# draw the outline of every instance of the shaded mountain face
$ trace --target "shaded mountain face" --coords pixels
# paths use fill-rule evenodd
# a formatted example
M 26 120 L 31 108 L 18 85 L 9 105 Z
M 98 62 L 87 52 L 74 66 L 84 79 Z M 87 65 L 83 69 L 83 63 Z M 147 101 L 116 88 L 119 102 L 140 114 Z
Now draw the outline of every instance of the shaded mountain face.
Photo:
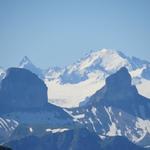
M 5 78 L 0 82 L 0 107 L 1 105 L 0 112 L 0 143 L 3 143 L 5 141 L 11 140 L 15 138 L 19 138 L 24 137 L 31 134 L 37 135 L 46 133 L 46 129 L 73 128 L 74 126 L 74 122 L 71 116 L 69 115 L 61 108 L 52 104 L 48 103 L 47 92 L 47 88 L 44 82 L 33 73 L 28 70 L 19 68 L 11 68 L 7 70 Z
M 7 70 L 5 78 L 1 81 L 0 94 L 0 104 L 4 110 L 5 112 L 5 109 L 9 111 L 11 110 L 24 109 L 36 108 L 40 108 L 47 104 L 47 88 L 43 81 L 39 79 L 36 75 L 25 69 L 13 68 L 11 68 Z
M 5 144 L 5 145 L 9 145 L 11 147 L 15 150 L 27 150 L 25 149 L 32 150 L 44 150 L 42 149 L 49 150 L 115 150 L 130 150 L 144 150 L 144 148 L 142 148 L 130 142 L 130 141 L 123 137 L 114 137 L 108 138 L 104 140 L 100 139 L 98 135 L 96 135 L 96 133 L 88 131 L 87 129 L 83 128 L 79 129 L 77 129 L 61 132 L 63 133 L 57 133 L 45 135 L 41 137 L 29 136 L 25 138 Z
M 0 105 L 2 106 L 0 112 L 8 113 L 9 112 L 15 112 L 24 111 L 26 112 L 34 110 L 40 113 L 40 111 L 50 111 L 48 112 L 57 111 L 62 113 L 61 117 L 65 113 L 68 117 L 67 113 L 64 112 L 63 109 L 52 104 L 48 103 L 47 90 L 47 88 L 45 84 L 41 79 L 37 77 L 37 75 L 33 73 L 26 69 L 16 68 L 11 68 L 7 70 L 5 78 L 0 82 Z
M 136 87 L 131 84 L 131 77 L 126 68 L 121 68 L 119 71 L 110 76 L 106 80 L 106 85 L 89 98 L 87 102 L 80 107 L 67 109 L 65 110 L 73 117 L 84 126 L 102 136 L 114 136 L 118 135 L 121 136 L 125 136 L 133 142 L 140 144 L 139 143 L 145 146 L 149 145 L 149 142 L 142 143 L 141 141 L 146 141 L 149 139 L 150 131 L 150 100 L 138 94 Z
M 97 105 L 112 106 L 122 110 L 132 115 L 137 116 L 141 118 L 148 119 L 150 118 L 150 100 L 138 94 L 138 92 L 135 86 L 131 84 L 131 77 L 127 69 L 123 67 L 117 73 L 113 74 L 106 79 L 106 85 L 100 90 L 95 93 L 91 98 L 87 104 L 88 105 L 91 103 L 96 106 Z
M 127 139 L 127 138 L 119 136 L 115 136 L 117 137 L 109 137 L 104 140 L 102 144 L 103 149 L 108 150 L 141 150 L 144 149 L 134 144 Z

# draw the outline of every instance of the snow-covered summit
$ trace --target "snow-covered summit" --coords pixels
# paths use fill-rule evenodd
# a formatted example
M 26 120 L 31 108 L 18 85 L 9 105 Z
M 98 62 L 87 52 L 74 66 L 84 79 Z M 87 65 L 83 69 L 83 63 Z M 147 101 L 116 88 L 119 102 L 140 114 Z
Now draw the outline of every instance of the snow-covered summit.
M 90 69 L 89 70 L 93 68 L 94 69 L 102 69 L 106 71 L 107 72 L 111 72 L 123 66 L 129 66 L 130 68 L 130 65 L 127 59 L 127 58 L 122 57 L 119 52 L 118 52 L 114 50 L 103 49 L 98 51 L 92 52 L 88 55 L 80 60 L 80 61 L 75 64 L 68 67 L 71 70 L 69 71 L 73 71 L 77 69 L 81 71 L 86 69 Z
M 126 67 L 129 71 L 132 77 L 132 83 L 136 85 L 139 92 L 142 95 L 150 98 L 149 90 L 150 86 L 150 74 L 149 76 L 150 68 L 150 62 L 134 57 L 130 57 L 122 53 L 122 52 L 110 49 L 102 49 L 97 51 L 93 51 L 83 57 L 76 62 L 70 65 L 63 68 L 55 67 L 51 67 L 46 70 L 43 70 L 34 65 L 30 59 L 26 56 L 22 59 L 18 67 L 27 69 L 34 73 L 39 77 L 44 80 L 48 88 L 48 95 L 49 101 L 59 106 L 68 107 L 73 107 L 77 106 L 86 99 L 95 93 L 98 89 L 102 88 L 105 83 L 105 80 L 108 76 L 117 71 L 122 67 Z M 0 71 L 4 76 L 5 70 L 4 72 L 1 68 Z
M 91 74 L 92 73 L 96 74 L 99 72 L 101 75 L 101 72 L 105 75 L 103 76 L 114 73 L 122 67 L 124 67 L 128 68 L 129 71 L 135 70 L 135 69 L 144 67 L 144 65 L 150 64 L 149 62 L 141 60 L 135 57 L 129 57 L 123 54 L 122 52 L 109 49 L 100 49 L 102 50 L 95 51 L 90 53 L 76 62 L 68 66 L 67 67 L 60 71 L 54 71 L 53 74 L 57 74 L 62 84 L 70 83 L 73 84 L 79 83 L 79 82 L 87 80 Z
M 147 76 L 148 72 L 148 68 L 144 71 L 144 75 L 141 75 L 146 65 L 147 66 L 149 66 L 150 62 L 144 60 L 138 59 L 140 58 L 126 56 L 126 55 L 119 51 L 108 49 L 102 49 L 100 50 L 91 52 L 76 62 L 60 70 L 55 71 L 54 69 L 49 72 L 46 77 L 45 82 L 47 84 L 48 88 L 49 101 L 57 105 L 67 107 L 71 107 L 78 106 L 80 102 L 82 102 L 93 94 L 104 85 L 105 81 L 106 78 L 113 73 L 114 73 L 120 69 L 120 68 L 125 67 L 127 68 L 132 76 L 133 82 L 134 83 L 136 84 L 138 89 L 140 93 L 147 97 L 150 97 L 149 92 L 144 90 L 149 88 L 146 87 L 150 87 L 150 81 L 149 81 Z
M 35 66 L 27 56 L 24 56 L 22 60 L 20 62 L 18 68 L 22 68 L 27 69 L 36 74 L 37 75 L 39 76 L 37 77 L 43 78 L 43 70 Z
M 150 64 L 148 61 L 146 61 L 139 59 L 135 57 L 129 57 L 122 53 L 122 52 L 110 49 L 100 49 L 102 50 L 95 51 L 90 53 L 81 59 L 77 62 L 67 67 L 69 73 L 76 71 L 80 71 L 81 75 L 84 71 L 85 70 L 91 71 L 96 70 L 102 70 L 108 73 L 116 72 L 116 71 L 122 67 L 126 67 L 130 70 L 135 70 L 135 69 L 143 67 L 144 64 Z

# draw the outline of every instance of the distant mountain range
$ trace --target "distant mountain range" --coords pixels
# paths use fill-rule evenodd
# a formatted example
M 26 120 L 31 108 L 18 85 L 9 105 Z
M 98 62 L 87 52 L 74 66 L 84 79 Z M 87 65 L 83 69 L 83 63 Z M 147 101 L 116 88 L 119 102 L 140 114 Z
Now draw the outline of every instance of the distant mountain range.
M 92 52 L 86 56 L 75 63 L 66 67 L 66 68 L 54 70 L 50 69 L 50 71 L 45 74 L 45 82 L 48 87 L 48 94 L 49 102 L 53 103 L 59 106 L 68 107 L 72 107 L 79 106 L 79 104 L 92 95 L 98 90 L 104 86 L 105 82 L 105 80 L 108 76 L 117 71 L 122 67 L 127 67 L 132 77 L 132 83 L 136 85 L 139 92 L 141 94 L 146 97 L 150 98 L 150 93 L 148 89 L 150 88 L 150 73 L 149 75 L 150 62 L 139 59 L 135 57 L 129 57 L 120 52 L 112 50 L 102 49 L 102 50 L 94 52 Z
M 39 76 L 46 84 L 48 88 L 48 96 L 49 102 L 62 107 L 69 107 L 67 108 L 79 106 L 79 104 L 87 99 L 92 95 L 98 90 L 104 86 L 106 78 L 113 73 L 117 71 L 122 67 L 127 67 L 132 77 L 132 82 L 137 88 L 140 94 L 150 99 L 150 94 L 149 90 L 150 86 L 150 62 L 134 57 L 129 57 L 118 51 L 106 49 L 103 49 L 98 51 L 92 52 L 79 60 L 75 63 L 64 68 L 55 67 L 51 68 L 51 67 L 45 70 L 35 66 L 27 56 L 25 56 L 17 67 L 27 69 Z M 4 74 L 4 69 L 0 68 L 0 74 Z
M 85 143 L 90 150 L 93 146 L 93 150 L 97 150 L 102 149 L 107 150 L 116 147 L 116 143 L 118 143 L 118 149 L 121 142 L 126 143 L 124 149 L 127 150 L 131 145 L 132 150 L 143 149 L 133 144 L 126 139 L 127 138 L 131 141 L 143 147 L 149 147 L 150 131 L 150 100 L 144 97 L 139 95 L 135 87 L 131 83 L 131 77 L 126 68 L 122 68 L 117 72 L 106 79 L 106 85 L 92 96 L 83 104 L 79 107 L 65 109 L 48 103 L 47 93 L 47 89 L 43 81 L 36 76 L 36 75 L 25 69 L 15 68 L 8 69 L 4 78 L 0 84 L 0 103 L 1 107 L 0 114 L 0 127 L 1 125 L 0 143 L 5 143 L 5 145 L 11 147 L 15 150 L 24 150 L 24 148 L 35 149 L 41 145 L 41 149 L 51 146 L 56 150 L 62 148 L 65 150 L 73 149 L 74 150 L 83 150 Z M 115 137 L 120 136 L 114 144 L 111 136 Z
M 0 82 L 0 143 L 14 149 L 12 150 L 22 150 L 26 149 L 30 150 L 39 149 L 39 150 L 46 149 L 50 147 L 54 150 L 84 150 L 85 148 L 91 150 L 114 150 L 112 149 L 121 150 L 142 150 L 150 148 L 150 100 L 140 94 L 149 91 L 149 62 L 138 59 L 125 56 L 120 52 L 104 49 L 100 51 L 93 52 L 74 64 L 62 69 L 58 68 L 51 68 L 47 70 L 36 68 L 26 56 L 17 68 L 10 68 L 7 70 L 1 69 Z

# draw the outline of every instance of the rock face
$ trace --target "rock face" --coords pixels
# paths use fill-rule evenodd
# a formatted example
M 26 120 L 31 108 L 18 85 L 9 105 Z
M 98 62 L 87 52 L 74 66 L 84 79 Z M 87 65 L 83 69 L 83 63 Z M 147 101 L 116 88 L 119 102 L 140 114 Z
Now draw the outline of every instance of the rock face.
M 123 99 L 127 97 L 131 99 L 133 96 L 134 95 L 138 96 L 138 93 L 136 89 L 136 87 L 131 85 L 131 78 L 130 74 L 129 74 L 127 69 L 123 67 L 123 68 L 120 69 L 117 73 L 113 74 L 106 79 L 106 85 L 102 88 L 104 89 L 97 91 L 99 92 L 95 93 L 103 96 L 99 98 L 99 101 L 104 101 L 106 103 L 111 102 L 116 103 L 114 102 L 119 103 L 119 101 L 128 101 Z M 104 100 L 101 100 L 102 99 Z
M 22 110 L 28 108 L 28 109 L 33 108 L 40 108 L 47 104 L 48 103 L 47 92 L 47 88 L 43 81 L 39 79 L 36 75 L 25 69 L 13 68 L 11 68 L 7 70 L 6 77 L 1 81 L 0 90 L 0 105 L 2 106 L 1 108 L 12 110 L 20 109 Z
M 103 91 L 100 91 L 100 93 L 103 92 L 104 90 L 103 102 L 104 100 L 106 104 L 107 103 L 114 103 L 112 104 L 116 103 L 116 105 L 120 103 L 120 102 L 122 103 L 126 102 L 125 98 L 132 99 L 134 99 L 138 94 L 136 87 L 131 85 L 131 77 L 126 68 L 121 68 L 118 72 L 110 76 L 106 79 L 106 84 L 103 90 Z
M 127 95 L 127 91 L 129 93 L 131 89 L 132 91 L 136 88 L 135 87 L 131 85 L 131 77 L 126 68 L 121 68 L 117 73 L 110 76 L 106 79 L 106 85 L 108 96 L 109 98 L 109 94 L 110 94 L 118 92 L 121 94 L 124 94 L 121 96 L 125 96 L 126 93 Z M 111 96 L 110 98 L 112 98 Z
M 104 136 L 115 136 L 117 135 L 126 137 L 132 141 L 145 146 L 149 145 L 148 141 L 143 144 L 143 141 L 149 140 L 150 132 L 150 100 L 138 94 L 136 87 L 131 84 L 131 78 L 126 68 L 121 68 L 120 70 L 106 79 L 106 84 L 103 88 L 98 91 L 91 97 L 89 99 L 85 104 L 80 107 L 68 109 L 67 110 L 74 118 L 84 126 L 85 126 L 90 130 L 97 132 L 97 134 Z
M 126 112 L 132 115 L 134 115 L 143 118 L 150 118 L 150 109 L 149 111 L 150 105 L 150 100 L 138 94 L 138 92 L 136 88 L 131 82 L 131 77 L 128 71 L 125 67 L 122 67 L 117 73 L 113 74 L 106 79 L 106 85 L 100 90 L 95 93 L 91 98 L 88 105 L 91 103 L 95 105 L 99 105 L 112 106 L 121 109 Z
M 47 92 L 47 88 L 43 81 L 39 78 L 33 73 L 25 69 L 17 68 L 12 68 L 8 69 L 5 77 L 0 83 L 0 139 L 0 143 L 4 143 L 6 141 L 16 138 L 18 139 L 27 136 L 31 133 L 35 135 L 44 134 L 46 131 L 46 129 L 61 128 L 73 128 L 74 124 L 75 124 L 71 116 L 68 114 L 61 108 L 52 104 L 48 103 Z M 24 127 L 25 125 L 25 127 L 28 130 L 24 130 Z

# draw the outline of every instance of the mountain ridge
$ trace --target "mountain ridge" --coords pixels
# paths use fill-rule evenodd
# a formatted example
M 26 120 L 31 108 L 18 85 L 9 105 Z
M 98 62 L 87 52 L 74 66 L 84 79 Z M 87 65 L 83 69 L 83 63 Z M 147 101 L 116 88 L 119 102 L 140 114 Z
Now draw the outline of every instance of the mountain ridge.
M 6 75 L 4 79 L 0 82 L 0 103 L 1 107 L 0 112 L 0 132 L 1 130 L 0 138 L 0 143 L 4 143 L 4 141 L 12 140 L 16 137 L 24 136 L 29 133 L 34 132 L 32 133 L 38 134 L 45 133 L 48 127 L 49 128 L 72 128 L 75 124 L 71 116 L 68 114 L 61 108 L 52 104 L 48 103 L 47 90 L 47 88 L 44 82 L 37 75 L 26 69 L 20 68 L 11 68 L 6 71 Z M 19 130 L 24 128 L 24 125 L 28 126 L 23 134 L 20 135 L 20 131 L 22 132 L 24 130 Z M 13 133 L 14 135 L 14 131 L 18 131 L 19 132 L 15 132 L 17 136 L 12 136 Z
M 127 67 L 132 77 L 132 82 L 136 85 L 138 90 L 143 96 L 150 97 L 149 93 L 146 89 L 150 86 L 149 75 L 147 70 L 149 70 L 148 67 L 150 63 L 147 61 L 141 60 L 135 57 L 129 57 L 120 52 L 112 50 L 102 49 L 103 50 L 93 52 L 87 55 L 75 63 L 66 67 L 65 69 L 60 71 L 59 74 L 57 71 L 55 78 L 54 75 L 52 81 L 48 75 L 46 80 L 45 78 L 45 82 L 49 88 L 48 87 L 49 102 L 51 102 L 59 106 L 68 107 L 74 107 L 79 106 L 79 104 L 96 92 L 98 90 L 103 87 L 105 83 L 105 79 L 110 75 L 117 71 L 122 67 Z M 143 71 L 145 72 L 143 76 Z M 68 93 L 64 91 L 69 91 Z
M 109 136 L 124 136 L 134 143 L 147 146 L 149 143 L 142 144 L 141 140 L 145 141 L 149 139 L 150 133 L 150 100 L 138 94 L 135 86 L 131 84 L 131 77 L 127 69 L 123 67 L 120 70 L 106 78 L 106 85 L 102 89 L 98 90 L 95 94 L 91 96 L 87 102 L 83 105 L 79 107 L 66 109 L 66 113 L 67 112 L 78 121 L 89 129 L 95 132 L 99 135 L 104 137 Z
M 16 68 L 12 68 L 7 71 L 4 79 L 0 83 L 0 100 L 2 107 L 4 101 L 9 108 L 9 112 L 7 111 L 8 107 L 5 107 L 6 110 L 0 116 L 0 123 L 1 127 L 0 130 L 4 134 L 0 136 L 0 141 L 4 143 L 8 143 L 15 140 L 26 138 L 29 136 L 36 136 L 37 138 L 50 133 L 53 135 L 55 133 L 59 134 L 65 131 L 68 133 L 71 129 L 79 129 L 79 127 L 84 127 L 91 132 L 95 132 L 97 138 L 101 137 L 114 136 L 125 136 L 131 141 L 142 146 L 149 146 L 148 140 L 150 136 L 150 113 L 149 108 L 150 101 L 143 97 L 140 97 L 137 90 L 135 90 L 135 86 L 131 84 L 131 77 L 127 69 L 123 67 L 115 73 L 107 77 L 105 86 L 94 94 L 89 100 L 85 105 L 75 108 L 65 109 L 48 103 L 47 93 L 47 89 L 45 84 L 38 76 L 26 69 Z M 81 138 L 77 136 L 73 141 L 80 141 L 85 136 L 81 134 Z M 33 93 L 37 93 L 34 95 L 41 99 L 36 104 L 36 97 L 34 97 Z M 74 148 L 75 148 L 81 145 L 78 142 L 76 143 Z M 76 133 L 74 135 L 80 135 L 80 131 Z M 3 98 L 6 94 L 8 97 L 7 99 Z M 38 87 L 41 90 L 37 90 L 34 86 Z M 128 104 L 127 108 L 124 104 Z M 134 104 L 134 110 L 132 104 Z M 16 109 L 10 109 L 11 107 Z M 23 92 L 25 96 L 21 93 Z M 33 108 L 37 107 L 37 109 Z M 93 136 L 91 135 L 89 138 Z
M 55 67 L 50 67 L 45 70 L 39 68 L 34 65 L 29 58 L 25 56 L 20 63 L 19 67 L 27 69 L 38 75 L 46 84 L 48 88 L 48 96 L 49 102 L 54 104 L 58 106 L 65 107 L 69 108 L 78 106 L 92 95 L 98 90 L 104 86 L 106 78 L 113 73 L 117 71 L 122 67 L 127 67 L 132 77 L 132 82 L 137 88 L 139 93 L 145 97 L 150 98 L 150 94 L 148 89 L 150 88 L 150 79 L 149 70 L 150 62 L 134 57 L 130 57 L 124 54 L 120 51 L 113 50 L 109 49 L 102 49 L 100 50 L 91 52 L 80 59 L 76 62 L 63 68 Z M 2 77 L 3 79 L 4 73 L 0 78 L 0 81 Z

